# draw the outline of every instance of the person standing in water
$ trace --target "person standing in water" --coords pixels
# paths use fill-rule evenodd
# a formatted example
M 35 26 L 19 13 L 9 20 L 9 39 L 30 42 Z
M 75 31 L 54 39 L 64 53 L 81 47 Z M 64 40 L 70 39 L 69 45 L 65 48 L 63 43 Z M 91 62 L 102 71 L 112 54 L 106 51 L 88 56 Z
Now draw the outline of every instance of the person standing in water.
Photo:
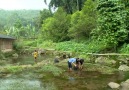
M 36 49 L 33 54 L 34 58 L 34 61 L 37 62 L 38 53 Z
M 68 67 L 69 71 L 72 71 L 73 64 L 75 66 L 73 67 L 77 67 L 76 62 L 79 58 L 69 58 L 68 63 Z

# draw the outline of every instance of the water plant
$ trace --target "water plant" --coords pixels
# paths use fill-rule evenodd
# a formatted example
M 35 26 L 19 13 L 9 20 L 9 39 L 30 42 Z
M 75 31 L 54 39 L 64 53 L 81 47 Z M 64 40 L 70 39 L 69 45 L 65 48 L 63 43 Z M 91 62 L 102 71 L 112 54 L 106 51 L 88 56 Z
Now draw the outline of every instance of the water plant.
M 41 66 L 43 67 L 39 70 L 42 71 L 46 72 L 50 72 L 55 76 L 60 76 L 58 75 L 62 74 L 63 70 L 60 68 L 59 68 L 52 64 L 47 65 Z
M 24 69 L 22 67 L 18 66 L 9 66 L 7 67 L 6 67 L 5 71 L 11 73 L 15 73 L 20 72 Z

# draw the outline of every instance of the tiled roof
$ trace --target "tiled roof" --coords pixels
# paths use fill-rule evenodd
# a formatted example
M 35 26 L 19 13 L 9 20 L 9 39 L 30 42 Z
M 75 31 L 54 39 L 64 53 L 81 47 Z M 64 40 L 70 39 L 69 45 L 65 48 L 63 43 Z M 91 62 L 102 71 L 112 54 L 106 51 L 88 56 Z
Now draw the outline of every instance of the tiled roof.
M 0 38 L 9 39 L 14 39 L 16 38 L 6 35 L 0 34 Z

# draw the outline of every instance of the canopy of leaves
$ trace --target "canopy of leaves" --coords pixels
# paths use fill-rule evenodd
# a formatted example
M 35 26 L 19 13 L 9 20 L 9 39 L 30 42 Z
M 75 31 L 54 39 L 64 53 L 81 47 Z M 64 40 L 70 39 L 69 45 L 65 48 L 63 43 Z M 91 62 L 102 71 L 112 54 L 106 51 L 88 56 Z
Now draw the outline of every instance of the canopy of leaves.
M 70 16 L 65 13 L 62 8 L 59 8 L 55 14 L 54 15 L 54 16 L 45 20 L 43 25 L 42 28 L 42 32 L 43 38 L 48 39 L 50 39 L 55 42 L 61 42 L 59 41 L 69 40 L 68 35 L 67 37 L 68 31 L 68 30 L 70 23 Z
M 96 25 L 96 15 L 95 6 L 96 8 L 95 2 L 94 2 L 91 0 L 87 0 L 85 3 L 83 8 L 82 11 L 78 11 L 73 14 L 72 13 L 71 22 L 71 29 L 70 27 L 69 32 L 70 36 L 74 38 L 75 39 L 86 39 L 90 37 L 90 34 L 93 29 L 95 29 Z
M 55 8 L 62 7 L 67 13 L 71 14 L 76 11 L 79 10 L 79 11 L 82 10 L 83 5 L 86 0 L 50 0 L 49 7 L 50 8 Z M 43 1 L 46 2 L 46 0 Z
M 118 43 L 126 40 L 128 35 L 128 30 L 126 28 L 126 23 L 125 25 L 127 14 L 125 10 L 125 6 L 121 3 L 120 4 L 120 0 L 109 0 L 107 1 L 103 0 L 99 0 L 99 5 L 98 3 L 97 9 L 99 12 L 98 20 L 98 24 L 97 29 L 93 32 L 96 34 L 96 38 L 97 36 L 99 40 L 101 40 L 105 41 L 105 44 L 109 45 L 114 46 L 118 45 Z

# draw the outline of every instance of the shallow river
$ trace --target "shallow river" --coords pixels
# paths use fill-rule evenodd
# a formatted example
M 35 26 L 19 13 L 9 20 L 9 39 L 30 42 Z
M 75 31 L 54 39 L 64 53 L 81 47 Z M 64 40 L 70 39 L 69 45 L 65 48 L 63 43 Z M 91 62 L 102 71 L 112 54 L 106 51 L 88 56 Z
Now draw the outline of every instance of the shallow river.
M 66 71 L 64 74 L 64 76 L 67 76 L 67 78 L 54 77 L 48 76 L 48 78 L 47 79 L 41 78 L 37 78 L 36 76 L 37 74 L 28 71 L 19 74 L 11 75 L 7 77 L 0 78 L 0 90 L 110 90 L 107 86 L 108 83 L 111 82 L 115 82 L 119 83 L 123 80 L 127 80 L 125 79 L 129 78 L 129 73 L 127 72 L 117 72 L 114 74 L 110 75 L 102 74 L 98 72 L 79 71 L 74 71 L 70 73 Z M 18 61 L 14 63 L 25 64 L 34 64 L 34 61 L 32 56 L 21 56 Z M 45 60 L 53 60 L 53 57 L 43 56 L 38 59 L 38 61 Z

